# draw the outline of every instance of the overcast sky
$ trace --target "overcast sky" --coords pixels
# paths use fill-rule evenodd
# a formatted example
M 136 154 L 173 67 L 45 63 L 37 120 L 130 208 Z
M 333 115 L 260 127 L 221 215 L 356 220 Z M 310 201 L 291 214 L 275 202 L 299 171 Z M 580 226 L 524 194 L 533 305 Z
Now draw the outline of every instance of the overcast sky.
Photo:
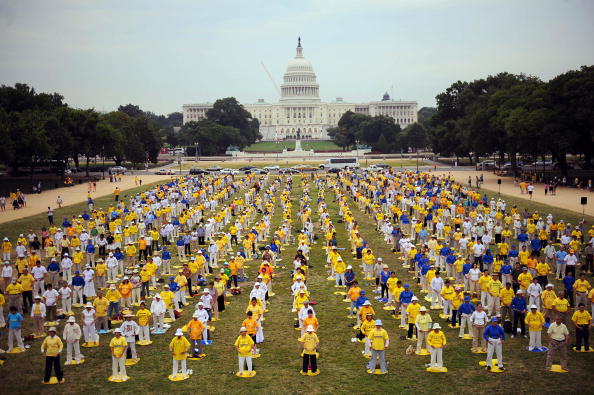
M 0 84 L 28 83 L 38 90 L 62 93 L 70 106 L 109 111 L 129 102 L 156 113 L 180 112 L 182 104 L 204 102 L 233 95 L 246 104 L 261 98 L 273 103 L 279 99 L 276 91 L 261 65 L 262 60 L 279 86 L 288 61 L 294 57 L 297 37 L 301 35 L 305 57 L 311 61 L 317 74 L 322 100 L 329 101 L 339 97 L 352 102 L 378 100 L 386 90 L 396 99 L 417 100 L 420 107 L 434 105 L 436 95 L 456 80 L 470 80 L 503 71 L 532 74 L 547 80 L 560 73 L 587 64 L 594 64 L 594 1 L 590 0 L 318 0 L 212 0 L 124 0 L 0 0 Z

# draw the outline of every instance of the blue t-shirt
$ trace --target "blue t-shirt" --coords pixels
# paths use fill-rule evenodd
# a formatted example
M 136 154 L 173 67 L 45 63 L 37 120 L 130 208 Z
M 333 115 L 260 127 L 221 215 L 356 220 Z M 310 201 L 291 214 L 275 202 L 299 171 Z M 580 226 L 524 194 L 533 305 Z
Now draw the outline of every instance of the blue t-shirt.
M 7 317 L 9 330 L 10 329 L 19 329 L 21 328 L 21 324 L 24 318 L 21 314 L 17 312 L 18 313 L 9 313 Z

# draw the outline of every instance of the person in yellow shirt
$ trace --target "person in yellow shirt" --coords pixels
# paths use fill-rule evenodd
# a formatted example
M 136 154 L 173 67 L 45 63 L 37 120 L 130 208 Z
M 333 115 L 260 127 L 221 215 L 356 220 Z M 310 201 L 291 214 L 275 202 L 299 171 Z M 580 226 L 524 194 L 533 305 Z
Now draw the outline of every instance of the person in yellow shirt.
M 23 289 L 22 285 L 18 282 L 17 278 L 13 278 L 11 283 L 7 286 L 5 291 L 8 296 L 9 306 L 14 306 L 19 313 L 23 313 L 22 304 L 22 297 Z
M 193 315 L 193 319 L 186 324 L 187 329 L 193 344 L 192 354 L 192 358 L 203 358 L 205 355 L 202 350 L 202 342 L 204 327 L 204 325 L 200 319 L 199 321 L 200 315 L 197 311 Z
M 386 330 L 381 326 L 383 325 L 382 321 L 378 319 L 375 323 L 375 328 L 370 330 L 368 336 L 371 343 L 371 357 L 367 367 L 369 373 L 374 373 L 379 359 L 380 371 L 384 375 L 388 372 L 385 360 L 385 351 L 389 346 L 389 336 Z
M 565 291 L 560 291 L 557 297 L 553 301 L 552 306 L 554 313 L 558 316 L 562 317 L 564 323 L 567 322 L 568 315 L 568 311 L 570 307 L 570 302 L 565 296 Z
M 590 350 L 589 341 L 589 331 L 592 326 L 592 317 L 589 312 L 585 310 L 585 304 L 581 302 L 578 306 L 578 310 L 574 312 L 571 319 L 576 327 L 576 351 L 582 351 L 582 342 L 584 345 L 584 351 Z
M 407 338 L 412 341 L 414 333 L 416 318 L 419 313 L 422 306 L 418 303 L 418 299 L 415 295 L 411 299 L 411 303 L 406 307 L 406 311 L 408 318 L 408 331 Z
M 345 296 L 345 298 L 349 298 L 350 302 L 349 314 L 349 318 L 353 318 L 352 316 L 357 313 L 356 302 L 360 295 L 361 295 L 361 291 L 362 291 L 358 284 L 358 281 L 355 280 Z
M 306 333 L 301 336 L 298 340 L 299 343 L 303 349 L 303 361 L 301 373 L 302 374 L 316 375 L 320 373 L 317 369 L 317 350 L 319 346 L 319 339 L 316 334 L 313 325 L 308 325 L 306 328 Z
M 556 298 L 556 295 L 553 289 L 555 285 L 548 283 L 545 288 L 541 295 L 541 306 L 544 318 L 546 323 L 550 323 L 554 320 L 553 307 L 553 302 Z
M 444 334 L 441 330 L 439 323 L 433 323 L 433 331 L 429 332 L 427 336 L 427 342 L 431 356 L 430 365 L 430 369 L 443 370 L 443 350 L 446 345 L 446 338 Z
M 370 331 L 375 327 L 375 321 L 373 318 L 373 314 L 370 312 L 366 314 L 366 319 L 361 323 L 360 327 L 360 331 L 356 337 L 360 340 L 364 340 L 365 342 L 364 350 L 363 352 L 364 356 L 369 357 L 371 356 L 371 352 L 370 348 L 371 344 L 368 336 Z
M 528 271 L 528 267 L 524 267 L 522 268 L 523 272 L 518 275 L 518 282 L 520 286 L 520 287 L 523 291 L 527 291 L 528 288 L 533 279 L 533 277 Z
M 139 345 L 147 345 L 151 343 L 150 339 L 149 320 L 152 314 L 146 307 L 145 302 L 140 302 L 140 308 L 135 315 L 138 320 L 139 330 L 138 336 L 139 334 Z
M 539 352 L 544 351 L 542 348 L 542 343 L 541 339 L 542 329 L 545 322 L 544 317 L 541 312 L 538 311 L 538 307 L 535 305 L 531 305 L 530 308 L 531 312 L 526 314 L 525 322 L 528 326 L 529 330 L 529 351 L 535 351 Z
M 108 329 L 108 320 L 107 313 L 108 307 L 110 303 L 108 299 L 104 297 L 102 291 L 97 291 L 97 296 L 93 302 L 93 306 L 95 310 L 96 316 L 96 320 L 95 322 L 97 331 L 101 333 L 102 330 L 104 334 Z
M 419 314 L 416 315 L 415 322 L 415 326 L 417 330 L 417 340 L 416 353 L 419 354 L 427 340 L 427 336 L 431 329 L 432 318 L 427 312 L 426 306 L 421 306 L 419 310 Z
M 247 328 L 241 326 L 240 330 L 240 334 L 234 343 L 235 348 L 238 354 L 238 359 L 239 369 L 238 376 L 247 376 L 249 377 L 255 375 L 255 371 L 252 370 L 252 355 L 255 354 L 255 345 L 254 341 L 251 337 L 247 335 Z M 244 372 L 244 367 L 248 366 L 247 367 L 247 372 Z
M 32 276 L 27 268 L 25 268 L 20 276 L 19 275 L 18 281 L 22 288 L 22 310 L 27 313 L 29 305 L 30 307 L 33 303 L 33 291 L 35 280 L 33 276 Z
M 509 315 L 509 319 L 511 322 L 512 318 L 511 303 L 514 297 L 515 297 L 515 293 L 512 287 L 512 284 L 508 282 L 505 284 L 505 288 L 502 288 L 499 292 L 499 298 L 501 305 L 501 311 L 500 322 L 504 323 Z
M 482 275 L 479 277 L 478 284 L 481 291 L 480 297 L 481 303 L 484 306 L 488 306 L 489 297 L 489 285 L 492 280 L 492 278 L 489 274 L 488 270 L 484 270 Z
M 179 363 L 181 360 L 181 377 L 185 379 L 189 378 L 187 367 L 187 353 L 191 346 L 190 342 L 186 339 L 181 328 L 178 328 L 176 332 L 175 331 L 175 336 L 172 340 L 169 345 L 169 350 L 171 351 L 173 363 L 171 376 L 169 376 L 170 380 L 178 377 L 179 367 Z
M 108 311 L 107 316 L 111 318 L 119 316 L 120 312 L 119 308 L 120 306 L 120 301 L 122 297 L 121 293 L 116 288 L 115 284 L 111 284 L 109 289 L 106 292 L 105 297 L 109 302 Z
M 63 382 L 63 374 L 60 361 L 60 354 L 63 349 L 63 344 L 60 338 L 56 334 L 56 328 L 51 326 L 48 331 L 49 335 L 44 340 L 41 346 L 41 351 L 45 356 L 46 359 L 45 364 L 45 373 L 43 383 L 49 383 L 53 366 L 56 375 L 56 378 L 59 383 Z
M 502 284 L 499 278 L 499 273 L 492 273 L 492 279 L 489 283 L 488 288 L 488 313 L 490 316 L 499 315 L 500 311 L 500 306 L 501 304 L 499 295 L 502 288 Z
M 575 282 L 573 287 L 575 294 L 575 304 L 576 306 L 582 303 L 587 306 L 588 296 L 588 291 L 593 288 L 590 283 L 585 279 L 585 274 L 581 273 L 578 278 Z
M 126 357 L 126 353 L 128 346 L 126 339 L 122 336 L 120 327 L 114 330 L 114 338 L 112 338 L 109 345 L 111 350 L 112 360 L 112 376 L 108 379 L 111 381 L 125 381 L 129 379 L 126 373 L 125 362 Z

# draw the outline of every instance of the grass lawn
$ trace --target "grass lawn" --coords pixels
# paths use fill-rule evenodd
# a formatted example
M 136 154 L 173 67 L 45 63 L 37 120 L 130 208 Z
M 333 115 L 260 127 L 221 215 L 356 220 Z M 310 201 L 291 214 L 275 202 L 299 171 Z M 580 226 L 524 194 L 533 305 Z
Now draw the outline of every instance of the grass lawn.
M 342 148 L 337 145 L 332 141 L 302 141 L 301 144 L 303 150 L 310 150 L 312 149 L 316 151 L 342 151 Z
M 244 151 L 251 152 L 249 151 L 272 152 L 281 152 L 285 149 L 291 149 L 295 147 L 295 141 L 281 141 L 277 142 L 269 141 L 264 142 L 258 142 L 251 145 L 245 148 Z
M 504 360 L 508 371 L 500 375 L 490 374 L 477 365 L 485 356 L 470 354 L 470 341 L 458 340 L 456 329 L 451 329 L 431 310 L 432 317 L 444 327 L 448 345 L 444 352 L 444 362 L 451 372 L 444 375 L 426 373 L 423 365 L 429 361 L 429 357 L 405 355 L 405 350 L 412 342 L 400 339 L 405 333 L 387 311 L 371 298 L 378 317 L 382 319 L 391 338 L 387 356 L 389 374 L 384 376 L 368 375 L 364 366 L 367 361 L 361 354 L 363 343 L 352 343 L 350 339 L 357 333 L 349 326 L 347 306 L 335 292 L 334 282 L 326 279 L 326 257 L 322 247 L 323 236 L 319 232 L 316 200 L 318 192 L 311 180 L 308 188 L 319 241 L 311 247 L 310 258 L 311 267 L 307 285 L 319 319 L 320 357 L 318 364 L 321 374 L 316 377 L 304 377 L 299 374 L 301 366 L 300 351 L 296 340 L 299 333 L 293 329 L 293 322 L 290 270 L 296 246 L 288 246 L 276 271 L 274 291 L 264 325 L 265 342 L 260 345 L 262 357 L 255 360 L 256 378 L 240 379 L 233 374 L 237 369 L 237 359 L 232 345 L 244 316 L 250 290 L 257 271 L 257 262 L 249 262 L 246 269 L 250 282 L 242 284 L 242 294 L 228 299 L 230 303 L 215 325 L 213 345 L 206 347 L 207 358 L 200 361 L 188 361 L 188 367 L 194 371 L 189 380 L 172 384 L 166 377 L 171 371 L 171 359 L 167 346 L 173 335 L 173 329 L 165 335 L 151 337 L 154 342 L 150 347 L 136 347 L 141 359 L 138 365 L 127 368 L 131 381 L 115 385 L 106 381 L 111 372 L 111 359 L 106 344 L 111 337 L 102 334 L 100 348 L 82 349 L 87 359 L 84 365 L 65 368 L 66 383 L 55 388 L 41 385 L 44 360 L 39 353 L 40 340 L 36 340 L 25 354 L 9 355 L 5 366 L 4 385 L 20 392 L 41 392 L 54 390 L 72 392 L 189 392 L 197 388 L 206 393 L 334 393 L 472 393 L 479 391 L 493 393 L 562 393 L 593 392 L 588 384 L 594 364 L 594 353 L 569 354 L 570 375 L 544 373 L 544 355 L 526 351 L 527 340 L 518 338 L 507 341 L 504 346 Z M 400 266 L 400 262 L 376 231 L 371 218 L 360 211 L 351 201 L 351 208 L 364 237 L 375 251 L 403 281 L 410 283 L 416 295 L 420 289 Z M 359 263 L 348 252 L 348 239 L 344 226 L 339 223 L 338 208 L 331 191 L 326 190 L 325 197 L 332 220 L 338 231 L 338 242 L 343 258 L 356 269 L 358 278 L 362 277 Z M 293 178 L 292 204 L 293 232 L 301 229 L 297 213 L 304 186 L 298 176 Z M 48 221 L 43 214 L 20 222 L 4 224 L 1 230 L 14 233 L 31 227 L 37 229 Z M 187 323 L 197 302 L 195 297 L 172 328 L 177 328 Z M 271 225 L 273 229 L 281 223 L 282 213 L 278 199 Z M 375 283 L 361 281 L 363 287 L 372 298 Z M 105 207 L 110 200 L 97 199 L 97 205 Z M 24 334 L 30 333 L 30 319 L 26 319 Z M 2 331 L 0 345 L 6 345 L 6 331 Z M 542 205 L 521 200 L 540 210 Z M 60 218 L 65 212 L 56 212 L 56 218 Z M 80 212 L 84 206 L 80 205 L 75 212 Z

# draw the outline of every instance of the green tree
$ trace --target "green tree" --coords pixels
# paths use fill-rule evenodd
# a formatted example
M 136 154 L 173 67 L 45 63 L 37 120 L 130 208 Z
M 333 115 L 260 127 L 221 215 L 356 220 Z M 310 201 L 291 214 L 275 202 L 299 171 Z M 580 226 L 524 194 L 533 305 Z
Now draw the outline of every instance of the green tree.
M 220 99 L 216 101 L 211 109 L 206 112 L 207 119 L 219 125 L 232 127 L 238 129 L 242 138 L 237 146 L 241 148 L 254 143 L 262 138 L 262 136 L 259 131 L 259 121 L 252 116 L 234 97 Z

